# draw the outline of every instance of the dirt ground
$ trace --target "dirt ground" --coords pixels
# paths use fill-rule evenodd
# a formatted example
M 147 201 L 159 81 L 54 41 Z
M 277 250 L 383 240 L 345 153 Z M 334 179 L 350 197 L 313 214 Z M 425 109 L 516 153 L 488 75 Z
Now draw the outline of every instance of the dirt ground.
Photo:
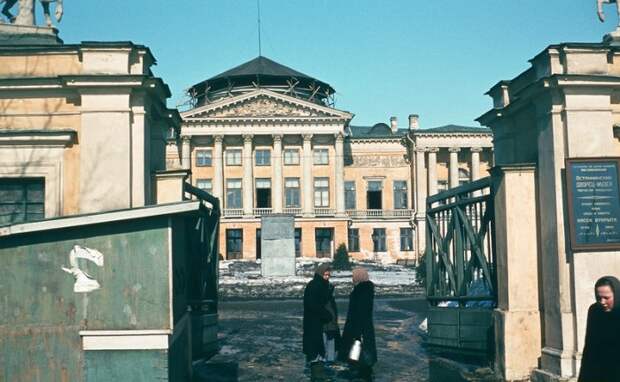
M 196 374 L 198 381 L 220 382 L 243 381 L 310 381 L 309 373 L 305 366 L 302 351 L 302 300 L 275 300 L 224 302 L 220 304 L 220 353 L 205 364 L 197 365 Z M 379 361 L 375 366 L 375 381 L 462 381 L 459 375 L 429 360 L 429 354 L 422 344 L 422 337 L 416 329 L 426 315 L 427 304 L 423 298 L 376 298 L 375 303 L 375 326 Z M 335 382 L 350 380 L 345 365 L 335 364 L 330 370 Z M 340 325 L 342 330 L 347 308 L 347 299 L 338 299 Z

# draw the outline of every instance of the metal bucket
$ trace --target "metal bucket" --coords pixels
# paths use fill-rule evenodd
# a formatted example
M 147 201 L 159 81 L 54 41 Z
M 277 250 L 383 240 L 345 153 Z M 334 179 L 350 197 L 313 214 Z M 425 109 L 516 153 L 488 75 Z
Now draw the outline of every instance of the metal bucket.
M 362 346 L 361 341 L 357 340 L 355 340 L 350 350 L 349 355 L 349 359 L 355 361 L 359 361 L 360 353 L 361 355 Z

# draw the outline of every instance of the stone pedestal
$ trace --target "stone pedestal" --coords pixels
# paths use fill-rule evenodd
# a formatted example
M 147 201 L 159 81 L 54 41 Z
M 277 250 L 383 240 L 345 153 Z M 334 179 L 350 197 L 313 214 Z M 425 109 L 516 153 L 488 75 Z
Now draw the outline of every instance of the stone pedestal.
M 277 216 L 263 216 L 261 219 L 261 271 L 263 277 L 280 276 L 294 276 L 296 273 L 296 267 L 294 237 L 294 216 L 290 215 L 281 215 Z
M 56 28 L 33 26 L 6 24 L 0 24 L 0 45 L 59 45 L 64 42 L 58 37 L 58 31 Z

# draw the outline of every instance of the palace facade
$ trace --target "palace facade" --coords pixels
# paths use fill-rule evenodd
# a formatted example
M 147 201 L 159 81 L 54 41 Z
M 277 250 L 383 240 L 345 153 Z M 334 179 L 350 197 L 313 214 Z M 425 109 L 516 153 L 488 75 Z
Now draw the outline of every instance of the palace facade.
M 426 196 L 485 175 L 492 160 L 491 132 L 487 129 L 452 125 L 420 130 L 417 115 L 411 115 L 406 127 L 399 127 L 397 118 L 370 126 L 358 126 L 351 122 L 355 114 L 334 108 L 333 101 L 334 89 L 326 83 L 261 56 L 195 85 L 189 91 L 193 106 L 182 114 L 181 136 L 171 136 L 167 154 L 168 168 L 178 167 L 191 171 L 191 183 L 221 198 L 223 210 L 220 234 L 220 252 L 225 259 L 239 258 L 250 259 L 260 258 L 260 238 L 261 216 L 273 214 L 290 214 L 295 216 L 295 248 L 297 256 L 332 257 L 339 244 L 344 243 L 354 258 L 386 261 L 407 260 L 416 261 L 424 247 L 424 203 Z

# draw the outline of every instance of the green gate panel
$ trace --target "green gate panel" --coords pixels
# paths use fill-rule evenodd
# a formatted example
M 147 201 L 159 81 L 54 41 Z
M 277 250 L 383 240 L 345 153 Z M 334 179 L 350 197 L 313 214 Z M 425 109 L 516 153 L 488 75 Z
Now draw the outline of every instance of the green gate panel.
M 87 382 L 119 382 L 123 381 L 142 382 L 163 381 L 168 380 L 168 355 L 166 350 L 118 350 L 116 351 L 89 351 L 85 352 L 85 373 Z
M 9 327 L 3 324 L 0 328 L 0 381 L 26 381 L 30 382 L 59 381 L 65 382 L 82 380 L 81 352 L 75 350 L 81 347 L 80 338 L 78 334 L 78 328 L 74 326 L 49 326 L 39 327 L 31 326 L 27 327 L 21 326 Z
M 84 330 L 160 329 L 169 328 L 169 252 L 167 218 L 136 221 L 27 234 L 9 240 L 0 247 L 0 266 L 1 270 L 0 295 L 5 296 L 0 302 L 0 321 L 9 325 L 41 324 L 50 325 L 79 325 Z M 85 260 L 78 260 L 82 269 L 94 277 L 102 287 L 89 293 L 77 293 L 73 291 L 74 277 L 63 271 L 61 267 L 69 267 L 69 253 L 75 244 L 98 250 L 104 255 L 104 267 L 99 267 Z

